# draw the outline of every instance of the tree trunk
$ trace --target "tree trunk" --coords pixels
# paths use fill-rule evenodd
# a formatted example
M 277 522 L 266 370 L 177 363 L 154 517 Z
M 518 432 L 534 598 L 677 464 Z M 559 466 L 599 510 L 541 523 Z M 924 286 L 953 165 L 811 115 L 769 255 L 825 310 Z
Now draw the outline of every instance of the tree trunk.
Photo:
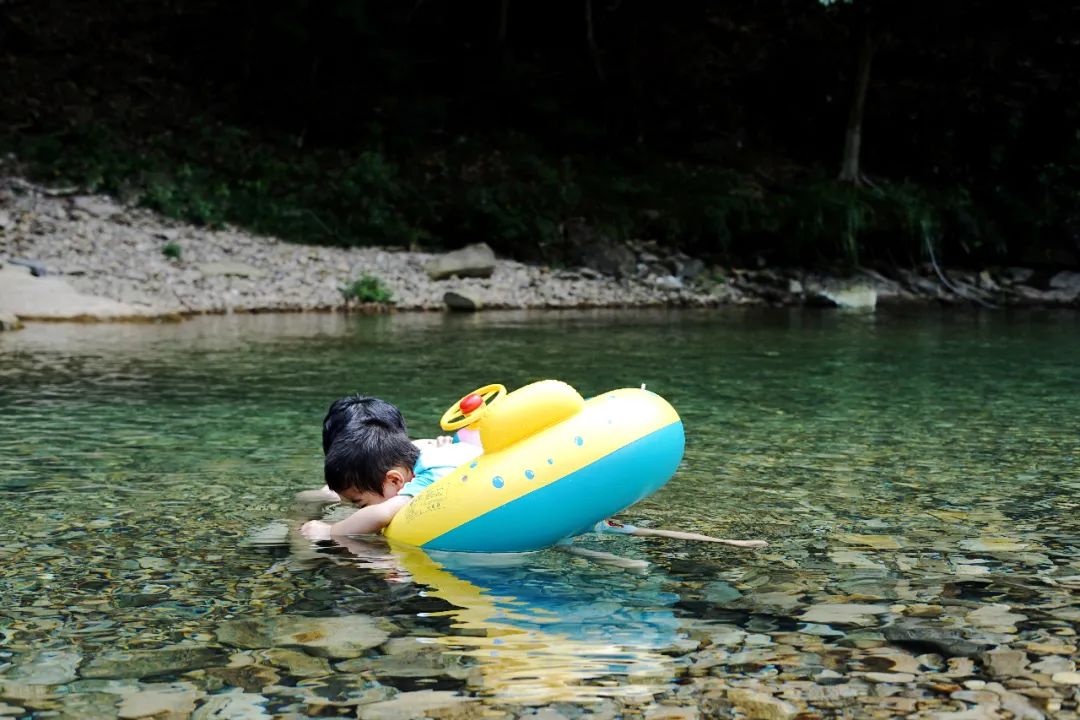
M 872 59 L 875 51 L 875 45 L 871 30 L 864 30 L 859 53 L 855 86 L 850 108 L 839 181 L 857 184 L 861 184 L 860 156 L 862 133 L 866 96 L 869 84 Z
M 502 48 L 506 45 L 508 25 L 509 0 L 502 0 L 500 7 L 499 21 L 497 38 L 499 47 Z
M 592 0 L 585 0 L 584 8 L 585 12 L 586 36 L 586 40 L 598 79 L 602 82 L 605 80 L 605 74 L 598 47 L 595 38 L 593 12 Z

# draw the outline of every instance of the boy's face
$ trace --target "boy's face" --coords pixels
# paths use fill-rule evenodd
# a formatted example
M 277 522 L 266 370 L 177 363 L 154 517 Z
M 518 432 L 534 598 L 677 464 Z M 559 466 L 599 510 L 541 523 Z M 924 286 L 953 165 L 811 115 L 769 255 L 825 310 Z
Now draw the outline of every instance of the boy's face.
M 386 473 L 381 493 L 377 493 L 367 490 L 362 490 L 355 488 L 348 488 L 338 493 L 340 497 L 360 507 L 366 507 L 384 502 L 398 495 L 403 486 L 412 479 L 412 471 L 404 468 L 393 468 Z

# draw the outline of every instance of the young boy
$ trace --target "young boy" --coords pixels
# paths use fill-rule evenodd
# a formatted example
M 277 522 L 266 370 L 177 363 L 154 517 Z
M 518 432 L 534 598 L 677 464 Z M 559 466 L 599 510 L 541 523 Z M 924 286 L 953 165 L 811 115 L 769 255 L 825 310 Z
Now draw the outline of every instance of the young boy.
M 481 454 L 481 448 L 465 443 L 452 444 L 443 440 L 425 442 L 423 451 L 401 431 L 381 423 L 366 420 L 349 424 L 331 443 L 324 461 L 324 473 L 327 490 L 360 507 L 353 515 L 333 525 L 320 521 L 310 521 L 301 527 L 301 533 L 312 539 L 380 532 L 416 494 L 460 465 Z
M 407 435 L 407 428 L 403 417 L 397 407 L 378 398 L 356 394 L 336 400 L 332 403 L 323 421 L 322 442 L 324 456 L 328 456 L 334 440 L 342 433 L 355 432 L 367 425 L 374 425 Z M 323 503 L 337 502 L 342 498 L 325 485 L 321 489 L 303 491 L 297 494 L 297 501 Z M 451 443 L 453 438 L 441 437 L 436 439 L 415 440 L 414 444 L 419 448 L 433 447 Z
M 453 445 L 452 437 L 409 441 L 404 419 L 397 407 L 381 399 L 355 394 L 332 402 L 323 422 L 322 439 L 326 484 L 320 489 L 298 493 L 297 500 L 327 503 L 344 499 L 360 505 L 362 510 L 395 497 L 408 483 L 412 482 L 401 500 L 378 511 L 368 511 L 335 526 L 319 521 L 312 521 L 303 525 L 300 532 L 312 538 L 374 533 L 382 529 L 406 501 L 436 479 L 482 451 L 472 446 L 428 453 L 424 465 L 417 467 L 420 450 L 433 451 Z M 379 516 L 387 516 L 384 523 Z
M 425 487 L 482 453 L 482 447 L 468 443 L 455 443 L 448 437 L 414 442 L 408 439 L 404 420 L 396 407 L 379 399 L 356 395 L 341 399 L 332 404 L 323 424 L 324 472 L 326 485 L 321 491 L 313 491 L 317 499 L 332 501 L 340 498 L 361 506 L 352 516 L 332 525 L 315 519 L 306 523 L 299 530 L 308 538 L 321 539 L 379 532 Z M 739 547 L 765 547 L 767 542 L 729 540 L 693 533 L 636 527 L 607 520 L 596 524 L 594 531 L 721 543 Z M 312 499 L 308 493 L 301 493 L 301 499 Z

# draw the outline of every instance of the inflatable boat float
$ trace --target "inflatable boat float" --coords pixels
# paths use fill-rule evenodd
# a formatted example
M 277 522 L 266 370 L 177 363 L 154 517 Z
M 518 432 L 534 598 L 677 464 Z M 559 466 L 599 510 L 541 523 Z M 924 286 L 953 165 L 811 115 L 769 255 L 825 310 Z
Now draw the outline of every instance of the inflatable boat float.
M 432 550 L 478 552 L 524 552 L 542 549 L 581 533 L 657 491 L 673 476 L 684 454 L 684 427 L 674 408 L 660 396 L 642 388 L 616 389 L 586 400 L 574 388 L 560 381 L 542 380 L 508 393 L 503 385 L 488 385 L 460 399 L 441 418 L 442 429 L 464 435 L 477 432 L 483 453 L 422 490 L 393 520 L 383 532 L 390 540 Z

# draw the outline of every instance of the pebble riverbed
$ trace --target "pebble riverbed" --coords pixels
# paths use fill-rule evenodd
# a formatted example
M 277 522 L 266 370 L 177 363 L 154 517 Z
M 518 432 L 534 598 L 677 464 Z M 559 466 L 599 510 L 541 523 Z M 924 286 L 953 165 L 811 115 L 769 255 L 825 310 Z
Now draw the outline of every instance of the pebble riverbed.
M 181 324 L 35 324 L 0 338 L 0 716 L 72 718 L 569 718 L 871 718 L 1067 720 L 1078 717 L 1080 576 L 1077 527 L 1075 321 L 1069 313 L 875 315 L 750 310 L 729 312 L 563 312 L 560 319 L 423 313 L 351 318 L 328 314 L 200 317 Z M 691 428 L 685 466 L 667 489 L 630 510 L 629 522 L 770 541 L 763 551 L 619 536 L 585 539 L 586 547 L 649 563 L 648 568 L 613 566 L 551 550 L 490 567 L 400 551 L 378 540 L 312 545 L 294 527 L 320 510 L 291 504 L 295 491 L 312 486 L 319 467 L 318 420 L 338 386 L 393 387 L 408 407 L 431 408 L 460 381 L 445 367 L 417 384 L 417 368 L 436 368 L 463 328 L 511 374 L 558 366 L 598 386 L 611 376 L 584 339 L 602 334 L 619 350 L 620 374 L 663 383 Z

